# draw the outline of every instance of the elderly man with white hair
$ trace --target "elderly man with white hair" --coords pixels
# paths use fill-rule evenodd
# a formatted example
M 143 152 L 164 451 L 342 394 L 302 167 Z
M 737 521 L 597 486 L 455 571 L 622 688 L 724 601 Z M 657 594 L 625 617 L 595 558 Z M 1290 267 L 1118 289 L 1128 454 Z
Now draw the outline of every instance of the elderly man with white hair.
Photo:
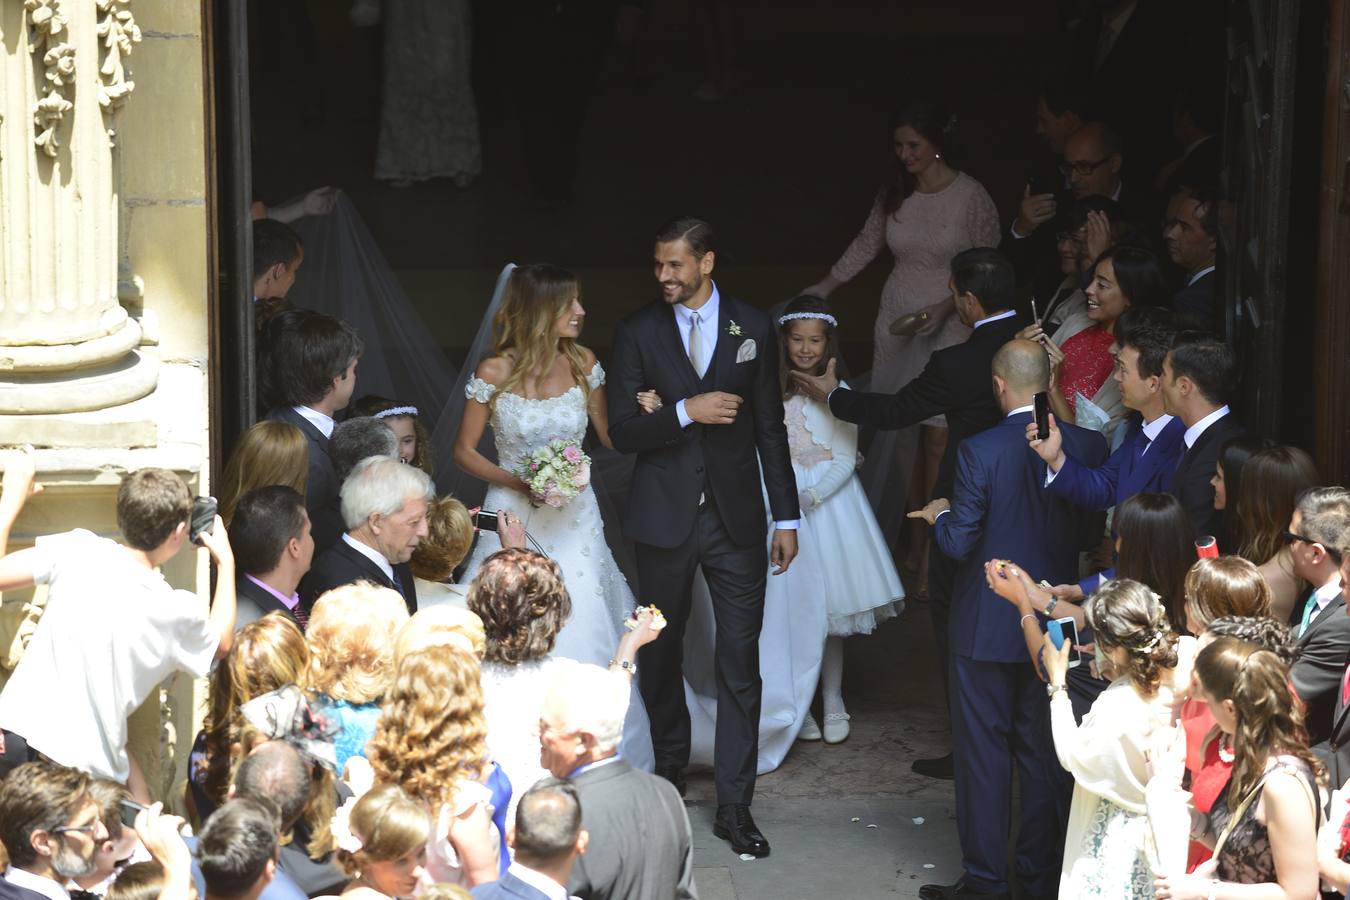
M 408 561 L 417 545 L 428 534 L 427 517 L 428 502 L 434 495 L 434 485 L 423 471 L 391 457 L 373 456 L 358 462 L 343 483 L 340 493 L 341 511 L 347 531 L 340 540 L 317 557 L 301 585 L 302 602 L 308 610 L 320 595 L 332 588 L 362 580 L 397 590 L 405 598 L 410 614 L 416 611 L 416 592 Z
M 558 778 L 571 778 L 580 797 L 584 829 L 592 836 L 585 854 L 575 861 L 567 892 L 585 900 L 662 900 L 698 898 L 693 876 L 693 857 L 690 824 L 682 801 L 674 786 L 663 778 L 635 769 L 617 755 L 629 701 L 629 683 L 623 675 L 596 665 L 569 662 L 556 668 L 540 714 L 541 764 Z

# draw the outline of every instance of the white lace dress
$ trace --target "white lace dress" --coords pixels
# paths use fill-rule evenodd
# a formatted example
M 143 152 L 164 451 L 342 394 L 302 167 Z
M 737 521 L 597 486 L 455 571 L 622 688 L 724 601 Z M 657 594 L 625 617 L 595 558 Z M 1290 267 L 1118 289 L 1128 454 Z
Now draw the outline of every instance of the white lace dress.
M 572 604 L 571 615 L 560 632 L 552 655 L 607 666 L 623 633 L 623 622 L 635 606 L 635 598 L 616 564 L 606 541 L 600 510 L 593 491 L 588 489 L 560 509 L 543 506 L 535 507 L 519 492 L 491 485 L 484 501 L 484 510 L 507 509 L 521 519 L 527 531 L 561 567 Z M 490 419 L 500 466 L 511 472 L 536 448 L 556 439 L 582 441 L 588 422 L 585 394 L 578 385 L 557 397 L 534 400 L 505 392 L 497 400 Z M 630 765 L 650 771 L 653 765 L 649 723 L 635 680 L 620 753 Z M 479 542 L 467 564 L 463 583 L 469 584 L 486 557 L 497 549 L 494 541 Z M 469 399 L 488 404 L 498 389 L 475 376 L 469 380 L 464 391 Z M 587 379 L 592 390 L 606 383 L 604 370 L 597 361 Z M 513 793 L 522 793 L 527 786 L 513 785 Z M 537 725 L 537 713 L 529 725 Z

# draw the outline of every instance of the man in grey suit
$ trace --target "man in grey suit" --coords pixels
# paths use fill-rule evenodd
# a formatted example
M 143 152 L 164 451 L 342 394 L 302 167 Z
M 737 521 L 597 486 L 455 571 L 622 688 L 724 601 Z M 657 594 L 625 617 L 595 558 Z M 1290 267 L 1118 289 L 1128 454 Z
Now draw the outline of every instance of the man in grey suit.
M 508 829 L 508 839 L 515 853 L 514 859 L 500 880 L 483 884 L 470 891 L 475 900 L 567 900 L 569 895 L 565 887 L 577 859 L 586 851 L 588 836 L 582 825 L 582 811 L 576 787 L 560 778 L 544 777 L 524 793 L 517 807 L 515 821 Z
M 1340 486 L 1308 489 L 1298 499 L 1286 537 L 1295 574 L 1313 587 L 1301 608 L 1296 606 L 1296 657 L 1290 672 L 1292 684 L 1306 708 L 1305 723 L 1311 745 L 1315 746 L 1328 740 L 1332 730 L 1332 716 L 1342 693 L 1342 682 L 1350 652 L 1350 626 L 1340 574 L 1342 555 L 1338 548 L 1347 542 L 1346 536 L 1350 531 L 1350 492 Z
M 628 678 L 595 665 L 575 663 L 562 668 L 545 697 L 540 716 L 541 764 L 555 776 L 572 779 L 581 800 L 583 826 L 590 838 L 585 855 L 575 861 L 567 891 L 585 900 L 696 900 L 691 832 L 687 814 L 676 788 L 666 779 L 635 769 L 616 755 L 631 694 Z

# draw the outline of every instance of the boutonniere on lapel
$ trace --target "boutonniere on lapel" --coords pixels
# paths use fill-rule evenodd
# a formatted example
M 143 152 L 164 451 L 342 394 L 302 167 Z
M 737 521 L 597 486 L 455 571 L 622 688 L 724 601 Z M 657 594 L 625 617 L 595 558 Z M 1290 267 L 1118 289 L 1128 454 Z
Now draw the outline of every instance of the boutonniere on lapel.
M 731 336 L 736 337 L 740 337 L 743 335 L 743 331 L 739 325 L 733 320 L 729 320 L 727 328 L 727 333 Z

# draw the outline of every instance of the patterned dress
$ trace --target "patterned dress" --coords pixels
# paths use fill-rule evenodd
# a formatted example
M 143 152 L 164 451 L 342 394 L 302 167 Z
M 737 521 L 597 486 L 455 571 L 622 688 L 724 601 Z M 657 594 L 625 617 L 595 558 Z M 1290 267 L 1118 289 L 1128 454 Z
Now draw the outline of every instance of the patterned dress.
M 1248 806 L 1230 834 L 1217 859 L 1216 877 L 1225 882 L 1245 884 L 1260 884 L 1276 881 L 1276 870 L 1267 826 L 1256 817 L 1260 804 L 1260 795 Z M 1282 769 L 1301 778 L 1309 789 L 1308 815 L 1318 817 L 1315 827 L 1321 821 L 1313 798 L 1318 797 L 1317 785 L 1312 772 L 1307 763 L 1297 757 L 1283 756 L 1271 761 L 1268 769 Z M 1217 836 L 1223 833 L 1230 819 L 1229 798 L 1232 782 L 1230 781 L 1208 812 L 1209 830 Z
M 888 331 L 894 320 L 949 297 L 950 260 L 961 251 L 978 246 L 993 247 L 999 244 L 1000 227 L 997 209 L 981 183 L 961 172 L 949 186 L 935 193 L 912 193 L 893 214 L 886 214 L 878 196 L 861 231 L 831 270 L 831 276 L 842 283 L 854 278 L 886 247 L 894 257 L 894 267 L 883 287 L 875 328 L 870 392 L 894 393 L 924 370 L 932 351 L 963 342 L 971 331 L 953 314 L 935 334 L 898 337 Z M 880 435 L 872 444 L 860 476 L 883 531 L 890 535 L 902 519 L 917 440 L 916 428 Z M 945 417 L 938 416 L 923 423 L 945 427 Z

